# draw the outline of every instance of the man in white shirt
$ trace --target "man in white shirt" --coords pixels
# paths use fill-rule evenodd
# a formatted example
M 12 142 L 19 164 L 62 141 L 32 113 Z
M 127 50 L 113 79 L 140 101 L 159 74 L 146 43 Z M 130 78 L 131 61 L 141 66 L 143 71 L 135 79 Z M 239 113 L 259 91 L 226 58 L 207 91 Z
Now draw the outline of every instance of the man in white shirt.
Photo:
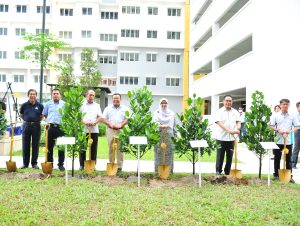
M 86 99 L 83 103 L 81 110 L 85 114 L 83 118 L 83 122 L 85 126 L 85 130 L 88 136 L 90 130 L 91 132 L 91 138 L 93 141 L 91 147 L 91 160 L 97 160 L 97 151 L 98 139 L 99 131 L 97 123 L 101 121 L 102 111 L 101 113 L 100 105 L 95 102 L 94 103 L 95 95 L 95 91 L 93 90 L 88 90 L 86 94 Z M 80 166 L 80 170 L 84 170 L 84 162 L 86 159 L 86 151 L 82 151 L 79 156 Z
M 105 108 L 105 109 L 103 113 L 103 121 L 107 126 L 107 136 L 109 148 L 109 162 L 112 162 L 112 156 L 114 137 L 119 134 L 120 130 L 121 129 L 126 125 L 128 121 L 125 115 L 125 111 L 129 111 L 128 107 L 121 105 L 121 96 L 119 93 L 115 93 L 114 95 L 113 93 L 112 100 L 113 104 Z M 124 159 L 124 155 L 120 150 L 120 143 L 121 142 L 117 141 L 117 151 L 116 155 L 117 159 L 117 163 L 119 166 L 118 172 L 122 171 L 122 168 Z
M 215 118 L 215 122 L 218 126 L 217 127 L 217 142 L 219 145 L 219 149 L 217 150 L 216 169 L 216 175 L 221 175 L 224 158 L 226 152 L 226 164 L 224 169 L 225 175 L 229 175 L 232 161 L 234 145 L 234 136 L 240 134 L 240 130 L 241 124 L 240 115 L 238 111 L 232 108 L 232 102 L 233 104 L 232 96 L 226 95 L 223 101 L 224 106 L 217 111 Z

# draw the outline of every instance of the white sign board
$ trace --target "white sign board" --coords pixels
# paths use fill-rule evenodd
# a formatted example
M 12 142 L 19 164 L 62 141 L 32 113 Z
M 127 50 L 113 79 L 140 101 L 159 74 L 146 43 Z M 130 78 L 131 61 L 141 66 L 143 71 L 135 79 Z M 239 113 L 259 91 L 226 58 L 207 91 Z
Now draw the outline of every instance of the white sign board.
M 147 137 L 143 136 L 133 136 L 129 137 L 129 143 L 132 144 L 139 144 L 137 145 L 143 144 L 147 144 Z
M 190 144 L 192 148 L 197 148 L 201 147 L 199 148 L 204 147 L 208 147 L 208 144 L 206 140 L 192 140 L 194 141 L 190 141 Z
M 279 148 L 275 142 L 260 142 L 260 143 L 265 150 L 278 149 L 279 149 Z
M 75 144 L 75 137 L 58 137 L 57 140 L 56 144 L 59 145 Z

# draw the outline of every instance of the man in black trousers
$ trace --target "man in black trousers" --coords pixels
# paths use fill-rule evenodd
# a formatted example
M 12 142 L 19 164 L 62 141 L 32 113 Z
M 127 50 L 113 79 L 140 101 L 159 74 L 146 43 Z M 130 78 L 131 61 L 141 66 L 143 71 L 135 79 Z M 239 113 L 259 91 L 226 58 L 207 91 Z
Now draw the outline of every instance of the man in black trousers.
M 22 141 L 23 167 L 22 165 L 21 169 L 28 168 L 30 159 L 30 142 L 32 147 L 32 155 L 31 162 L 32 168 L 39 169 L 37 162 L 39 151 L 39 147 L 41 131 L 41 127 L 40 122 L 42 118 L 43 105 L 37 101 L 37 91 L 33 89 L 29 89 L 28 94 L 29 100 L 21 105 L 20 113 L 20 117 L 24 120 L 23 124 Z

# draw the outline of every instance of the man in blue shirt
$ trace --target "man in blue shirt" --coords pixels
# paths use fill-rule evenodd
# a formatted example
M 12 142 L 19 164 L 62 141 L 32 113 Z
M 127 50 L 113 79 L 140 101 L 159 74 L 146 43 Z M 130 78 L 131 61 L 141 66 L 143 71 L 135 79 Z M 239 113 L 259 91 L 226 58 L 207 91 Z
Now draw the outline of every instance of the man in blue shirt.
M 296 130 L 298 131 L 295 131 L 294 136 L 294 144 L 292 156 L 292 165 L 293 163 L 292 167 L 293 169 L 297 169 L 296 164 L 297 166 L 299 152 L 300 148 L 300 130 Z M 297 111 L 297 118 L 300 123 L 300 102 L 298 102 L 296 103 Z
M 32 168 L 39 169 L 37 162 L 39 150 L 40 137 L 41 133 L 41 127 L 40 122 L 42 118 L 43 105 L 37 101 L 37 91 L 33 89 L 29 89 L 28 94 L 29 100 L 21 105 L 20 112 L 20 117 L 24 120 L 23 124 L 22 141 L 22 145 L 23 165 L 20 169 L 28 168 L 30 157 L 30 144 L 32 140 L 32 157 L 31 162 Z
M 48 101 L 45 105 L 43 112 L 43 114 L 46 118 L 46 122 L 50 124 L 50 127 L 48 131 L 48 160 L 49 162 L 53 162 L 53 150 L 55 143 L 55 139 L 64 135 L 64 134 L 60 126 L 62 116 L 60 115 L 59 110 L 60 109 L 64 110 L 65 104 L 65 102 L 60 99 L 61 97 L 59 89 L 54 88 L 52 92 L 52 100 Z M 58 167 L 60 171 L 64 171 L 65 169 L 63 165 L 64 165 L 64 163 L 65 155 L 63 150 L 58 150 Z

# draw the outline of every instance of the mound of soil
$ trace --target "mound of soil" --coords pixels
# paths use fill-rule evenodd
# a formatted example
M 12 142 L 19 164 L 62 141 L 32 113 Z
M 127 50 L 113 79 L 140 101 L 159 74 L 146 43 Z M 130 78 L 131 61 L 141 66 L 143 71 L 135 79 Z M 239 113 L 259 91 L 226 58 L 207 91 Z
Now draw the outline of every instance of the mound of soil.
M 222 184 L 226 185 L 224 184 L 241 185 L 248 185 L 249 183 L 247 179 L 240 179 L 224 176 L 214 176 L 210 178 L 209 179 L 210 183 L 213 184 Z

